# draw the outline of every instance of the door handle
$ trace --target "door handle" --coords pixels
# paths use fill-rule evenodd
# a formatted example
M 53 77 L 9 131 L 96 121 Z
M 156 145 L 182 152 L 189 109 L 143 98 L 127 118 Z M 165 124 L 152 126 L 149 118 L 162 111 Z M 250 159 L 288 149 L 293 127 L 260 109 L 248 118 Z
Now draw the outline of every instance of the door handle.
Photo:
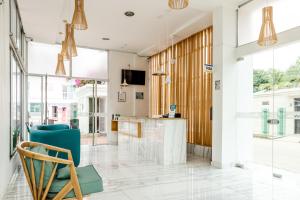
M 267 120 L 267 122 L 268 124 L 277 125 L 280 123 L 278 119 L 271 119 Z

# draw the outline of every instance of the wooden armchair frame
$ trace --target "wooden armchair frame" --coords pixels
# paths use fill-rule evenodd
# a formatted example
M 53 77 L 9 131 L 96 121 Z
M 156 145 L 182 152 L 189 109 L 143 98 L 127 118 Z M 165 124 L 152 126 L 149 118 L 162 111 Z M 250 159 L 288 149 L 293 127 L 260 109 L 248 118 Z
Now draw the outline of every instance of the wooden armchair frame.
M 55 176 L 57 169 L 57 165 L 61 164 L 69 166 L 70 170 L 70 180 L 62 189 L 53 199 L 58 200 L 63 199 L 73 188 L 77 200 L 81 200 L 83 199 L 73 160 L 72 157 L 71 151 L 69 150 L 48 145 L 34 142 L 23 142 L 17 146 L 17 151 L 19 154 L 24 171 L 25 175 L 31 191 L 34 200 L 45 200 Z M 44 169 L 46 161 L 54 163 L 54 166 L 50 178 L 45 188 L 43 188 L 44 176 Z M 50 156 L 37 153 L 28 150 L 28 148 L 34 147 L 39 146 L 45 147 L 47 150 L 51 150 L 57 152 L 55 157 Z M 42 162 L 41 171 L 39 181 L 39 185 L 36 184 L 34 165 L 34 160 L 38 160 Z M 68 160 L 64 159 L 58 158 L 58 153 L 60 152 L 68 154 Z M 30 169 L 27 168 L 25 157 L 30 160 Z M 28 169 L 30 170 L 30 175 L 29 173 Z

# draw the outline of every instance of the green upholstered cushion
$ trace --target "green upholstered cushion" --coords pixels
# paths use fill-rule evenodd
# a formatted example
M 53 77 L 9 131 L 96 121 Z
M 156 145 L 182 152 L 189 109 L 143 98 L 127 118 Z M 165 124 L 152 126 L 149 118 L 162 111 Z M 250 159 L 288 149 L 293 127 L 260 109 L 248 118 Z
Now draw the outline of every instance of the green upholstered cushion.
M 94 165 L 88 165 L 90 166 L 80 167 L 76 168 L 77 175 L 83 197 L 84 196 L 92 193 L 101 192 L 103 191 L 103 184 L 102 179 L 97 172 L 93 166 Z M 63 187 L 68 183 L 69 179 L 65 179 L 63 180 L 55 178 L 50 188 L 48 195 L 49 198 L 53 198 L 58 192 L 60 192 Z M 73 190 L 69 192 L 65 198 L 74 198 L 75 194 Z
M 56 178 L 59 179 L 69 179 L 70 177 L 70 167 L 68 166 L 66 166 L 62 168 L 57 171 L 57 175 Z
M 45 188 L 48 183 L 52 173 L 54 166 L 52 162 L 45 162 L 44 171 L 44 177 L 43 184 L 43 188 Z M 36 185 L 39 185 L 40 181 L 40 176 L 42 168 L 42 161 L 33 159 L 34 172 L 36 181 Z M 37 146 L 32 148 L 31 147 L 30 151 L 41 154 L 46 155 L 48 155 L 48 152 L 45 147 L 39 146 Z M 29 172 L 30 177 L 32 176 L 31 171 L 31 169 L 30 158 L 25 158 L 26 162 L 27 168 Z

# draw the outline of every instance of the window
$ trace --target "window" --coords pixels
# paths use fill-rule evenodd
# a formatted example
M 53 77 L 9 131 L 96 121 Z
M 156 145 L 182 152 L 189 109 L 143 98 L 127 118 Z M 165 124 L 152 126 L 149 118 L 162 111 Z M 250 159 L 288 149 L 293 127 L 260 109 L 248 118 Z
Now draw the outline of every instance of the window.
M 278 33 L 291 29 L 295 27 L 300 26 L 300 11 L 299 13 L 300 1 L 298 0 L 269 0 L 269 3 L 267 4 L 265 0 L 254 0 L 249 3 L 241 7 L 238 12 L 238 46 L 243 45 L 252 42 L 256 41 L 258 39 L 261 26 L 262 16 L 262 8 L 269 5 L 273 6 L 273 12 L 274 24 L 275 28 Z
M 55 73 L 57 62 L 57 54 L 60 53 L 60 46 L 58 45 L 42 44 L 44 43 L 29 42 L 28 45 L 28 72 L 34 74 L 42 74 L 55 75 Z M 65 66 L 66 74 L 69 74 L 69 64 L 68 60 L 67 62 L 64 62 Z
M 72 76 L 75 77 L 84 77 L 92 79 L 108 79 L 107 64 L 108 66 L 107 56 L 108 56 L 106 51 L 97 50 L 81 48 L 77 48 L 78 56 L 73 58 L 72 63 Z
M 63 94 L 63 99 L 67 99 L 68 97 L 68 86 L 64 85 L 62 86 Z
M 58 107 L 56 106 L 52 106 L 52 118 L 57 118 L 58 116 Z
M 16 44 L 17 22 L 17 10 L 15 0 L 10 0 L 10 35 L 14 43 L 15 42 Z
M 300 98 L 295 98 L 294 101 L 294 111 L 299 112 L 300 112 Z
M 17 8 L 17 5 L 15 0 L 11 0 L 10 3 L 10 35 L 12 40 L 14 44 L 15 49 L 17 50 L 20 55 L 24 58 L 24 50 L 25 46 L 24 45 L 23 40 L 25 40 L 25 36 L 22 24 L 21 19 L 19 12 Z
M 108 79 L 107 64 L 108 66 L 107 55 L 107 51 L 96 50 L 83 48 L 77 48 L 77 52 L 78 56 L 72 58 L 72 72 L 71 76 L 74 77 L 94 79 Z M 57 62 L 57 55 L 61 50 L 61 45 L 56 45 L 46 44 L 42 43 L 30 42 L 28 46 L 28 70 L 30 74 L 42 74 L 55 75 L 55 73 Z M 70 73 L 70 61 L 64 61 L 66 73 L 69 77 Z
M 23 73 L 19 63 L 18 63 L 15 55 L 11 49 L 10 57 L 11 61 L 10 72 L 11 70 L 11 132 L 10 136 L 11 140 L 11 156 L 15 151 L 17 143 L 23 139 L 23 134 L 22 136 L 23 130 L 22 125 L 23 125 L 22 104 L 22 97 L 23 93 L 22 89 Z
M 16 0 L 9 0 L 10 12 L 9 22 L 10 26 L 10 38 L 12 42 L 10 46 L 10 108 L 10 155 L 13 156 L 16 150 L 16 146 L 18 142 L 23 140 L 24 137 L 23 132 L 23 96 L 23 80 L 24 74 L 23 69 L 26 55 L 27 43 L 25 38 L 25 34 L 23 30 L 22 24 L 17 5 Z
M 41 111 L 41 103 L 30 103 L 30 112 L 35 113 L 40 113 Z

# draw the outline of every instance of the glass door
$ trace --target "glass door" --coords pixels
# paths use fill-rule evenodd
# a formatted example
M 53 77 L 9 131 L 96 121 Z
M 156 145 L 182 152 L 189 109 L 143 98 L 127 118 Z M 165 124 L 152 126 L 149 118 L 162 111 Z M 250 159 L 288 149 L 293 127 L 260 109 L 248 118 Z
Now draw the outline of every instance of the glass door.
M 58 77 L 48 77 L 46 87 L 47 85 L 47 124 L 69 124 L 73 128 L 79 128 L 81 132 L 81 144 L 86 145 L 106 144 L 106 110 L 106 98 L 107 94 L 106 89 L 107 89 L 106 84 L 107 83 L 93 80 L 73 79 Z
M 107 83 L 101 81 L 77 79 L 72 79 L 63 77 L 49 76 L 28 76 L 28 118 L 29 126 L 32 126 L 42 124 L 67 124 L 71 126 L 71 128 L 79 128 L 81 133 L 81 144 L 86 145 L 90 145 L 107 144 L 106 133 L 106 110 L 107 88 Z
M 300 134 L 299 136 L 300 128 L 300 76 L 300 55 L 299 51 L 300 47 L 300 43 L 295 43 L 284 47 L 276 48 L 274 51 L 273 85 L 272 92 L 273 103 L 272 110 L 272 116 L 268 123 L 272 126 L 273 144 L 273 175 L 278 178 L 281 178 L 290 182 L 297 183 L 299 188 L 300 182 Z M 289 187 L 293 187 L 291 184 Z
M 94 88 L 94 96 L 93 101 L 91 101 L 93 104 L 94 116 L 93 121 L 94 119 L 94 130 L 93 145 L 105 144 L 109 143 L 107 141 L 107 132 L 106 128 L 107 120 L 106 108 L 107 100 L 107 83 L 105 82 L 99 81 L 95 81 Z

